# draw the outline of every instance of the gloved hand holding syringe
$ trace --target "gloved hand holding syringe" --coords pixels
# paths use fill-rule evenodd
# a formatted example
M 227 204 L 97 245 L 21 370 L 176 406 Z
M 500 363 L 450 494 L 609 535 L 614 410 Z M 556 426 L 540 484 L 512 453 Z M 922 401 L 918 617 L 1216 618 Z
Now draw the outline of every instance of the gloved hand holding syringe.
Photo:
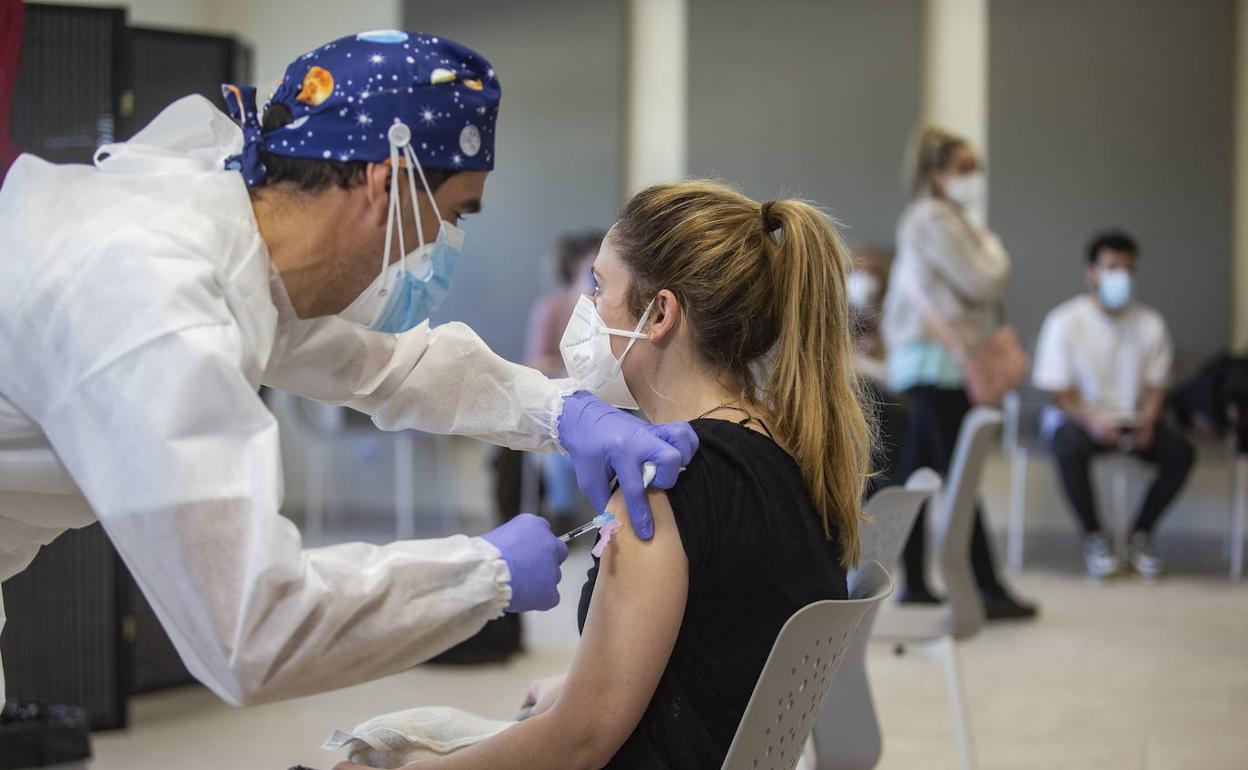
M 561 541 L 566 543 L 590 531 L 600 530 L 607 525 L 615 520 L 614 515 L 607 511 L 600 513 L 589 522 L 575 528 L 559 537 Z M 643 466 L 643 487 L 649 487 L 657 472 L 657 468 L 654 462 L 645 462 Z

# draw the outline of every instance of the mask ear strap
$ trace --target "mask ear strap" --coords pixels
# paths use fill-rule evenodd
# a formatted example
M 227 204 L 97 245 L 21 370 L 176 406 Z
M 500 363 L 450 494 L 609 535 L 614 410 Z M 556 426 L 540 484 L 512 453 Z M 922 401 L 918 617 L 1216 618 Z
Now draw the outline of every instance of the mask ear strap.
M 397 232 L 400 255 L 400 267 L 405 269 L 407 252 L 401 220 L 401 202 L 399 191 L 398 175 L 400 174 L 400 165 L 398 148 L 392 145 L 391 149 L 392 161 L 392 169 L 390 199 L 391 214 L 388 220 L 394 222 L 394 228 Z M 387 248 L 386 260 L 389 260 L 389 249 Z
M 418 245 L 423 247 L 426 243 L 419 208 L 419 201 L 413 168 L 415 156 L 409 143 L 403 149 L 407 165 L 407 177 L 418 238 Z M 432 197 L 430 193 L 429 198 L 432 203 Z M 437 209 L 435 204 L 434 208 L 436 213 Z M 415 168 L 419 168 L 418 163 Z
M 613 329 L 603 326 L 602 331 L 612 336 L 617 336 L 629 338 L 630 342 L 626 348 L 625 353 L 630 349 L 635 342 L 640 339 L 649 339 L 649 334 L 640 331 L 645 325 L 652 311 L 654 300 L 652 300 L 643 313 L 637 325 L 633 331 L 618 329 Z
M 442 218 L 431 188 L 424 173 L 423 168 L 409 144 L 406 148 L 409 164 L 416 169 L 425 190 L 439 222 L 441 222 Z
M 389 268 L 392 240 L 398 205 L 398 194 L 397 175 L 399 171 L 399 156 L 397 146 L 392 142 L 390 148 L 390 156 L 391 174 L 389 190 L 388 210 L 384 250 L 381 269 L 383 276 Z M 403 238 L 400 222 L 399 231 L 399 237 L 400 249 L 403 250 Z M 385 286 L 383 282 L 383 291 Z

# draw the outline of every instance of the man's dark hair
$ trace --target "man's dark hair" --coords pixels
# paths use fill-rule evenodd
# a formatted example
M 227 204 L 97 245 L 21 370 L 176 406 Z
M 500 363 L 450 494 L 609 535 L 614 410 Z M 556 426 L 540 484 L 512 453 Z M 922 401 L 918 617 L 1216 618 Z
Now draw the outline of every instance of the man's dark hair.
M 1131 254 L 1133 258 L 1138 257 L 1139 249 L 1134 239 L 1124 231 L 1118 230 L 1100 232 L 1093 237 L 1088 246 L 1087 253 L 1087 264 L 1096 264 L 1101 249 L 1108 249 L 1112 251 L 1123 252 Z
M 298 191 L 312 193 L 336 186 L 344 190 L 362 182 L 365 177 L 367 162 L 297 158 L 262 152 L 261 159 L 266 169 L 268 185 L 284 183 L 293 185 Z M 267 134 L 280 129 L 292 122 L 293 117 L 287 104 L 275 103 L 266 107 L 262 121 L 262 133 Z M 426 170 L 425 175 L 431 191 L 435 191 L 456 172 L 435 170 Z
M 567 233 L 561 236 L 556 243 L 555 254 L 557 272 L 562 285 L 571 286 L 575 281 L 577 277 L 574 272 L 579 262 L 591 251 L 596 252 L 605 236 L 603 231 L 591 231 L 582 233 Z

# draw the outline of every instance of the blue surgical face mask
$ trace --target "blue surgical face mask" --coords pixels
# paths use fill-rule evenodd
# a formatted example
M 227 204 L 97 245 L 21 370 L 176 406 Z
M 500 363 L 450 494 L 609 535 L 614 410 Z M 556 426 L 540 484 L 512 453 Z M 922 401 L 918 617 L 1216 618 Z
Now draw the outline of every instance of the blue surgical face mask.
M 448 294 L 464 239 L 463 231 L 447 222 L 442 222 L 438 238 L 434 243 L 408 255 L 406 268 L 398 271 L 396 284 L 389 288 L 388 299 L 371 328 L 378 331 L 396 333 L 405 331 L 428 319 Z M 419 266 L 423 261 L 427 269 L 421 270 Z M 418 267 L 412 266 L 414 260 Z
M 464 239 L 463 231 L 450 223 L 442 220 L 432 193 L 419 162 L 410 146 L 410 132 L 403 123 L 395 123 L 390 130 L 392 176 L 390 187 L 390 204 L 382 269 L 372 282 L 339 316 L 377 331 L 396 333 L 407 331 L 429 318 L 448 294 Z M 403 241 L 398 186 L 401 152 L 407 163 L 407 173 L 419 244 L 409 252 Z M 440 229 L 433 243 L 427 243 L 419 217 L 416 178 L 417 173 L 440 222 Z M 398 233 L 399 247 L 404 256 L 393 262 L 389 261 L 394 232 Z
M 1132 294 L 1132 275 L 1128 270 L 1120 268 L 1101 270 L 1097 283 L 1098 295 L 1102 304 L 1109 310 L 1117 310 L 1122 308 L 1130 301 Z

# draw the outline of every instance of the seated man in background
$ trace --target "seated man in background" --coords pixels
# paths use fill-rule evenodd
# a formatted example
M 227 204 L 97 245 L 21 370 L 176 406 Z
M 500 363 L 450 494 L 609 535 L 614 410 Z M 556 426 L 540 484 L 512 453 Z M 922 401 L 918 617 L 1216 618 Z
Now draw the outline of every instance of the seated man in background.
M 1094 237 L 1088 249 L 1085 277 L 1090 292 L 1062 303 L 1047 315 L 1039 337 L 1033 375 L 1034 385 L 1053 394 L 1057 409 L 1045 416 L 1045 431 L 1049 435 L 1065 491 L 1085 533 L 1084 557 L 1087 574 L 1094 579 L 1108 578 L 1119 570 L 1119 561 L 1099 522 L 1088 472 L 1093 455 L 1117 449 L 1130 452 L 1156 466 L 1157 476 L 1132 527 L 1128 552 L 1129 565 L 1145 580 L 1157 579 L 1165 566 L 1151 546 L 1151 533 L 1164 511 L 1181 489 L 1193 463 L 1194 452 L 1189 440 L 1160 421 L 1174 352 L 1165 322 L 1157 311 L 1131 299 L 1138 249 L 1134 241 L 1122 232 L 1107 232 Z

